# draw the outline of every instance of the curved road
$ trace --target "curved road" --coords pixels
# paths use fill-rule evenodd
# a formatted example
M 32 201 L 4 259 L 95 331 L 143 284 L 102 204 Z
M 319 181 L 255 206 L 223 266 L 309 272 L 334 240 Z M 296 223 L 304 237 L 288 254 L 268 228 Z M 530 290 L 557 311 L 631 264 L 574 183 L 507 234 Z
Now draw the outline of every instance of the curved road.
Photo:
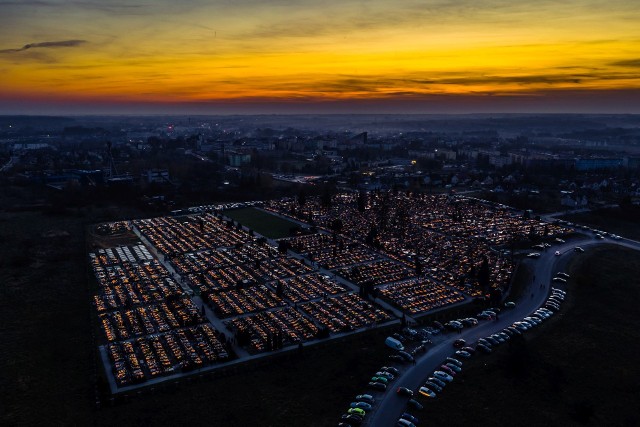
M 419 412 L 407 409 L 406 403 L 408 399 L 396 395 L 395 391 L 400 385 L 416 391 L 437 367 L 441 365 L 445 358 L 454 354 L 453 341 L 460 338 L 465 339 L 469 345 L 481 338 L 499 331 L 530 314 L 543 305 L 549 295 L 551 279 L 559 271 L 566 266 L 568 258 L 565 254 L 573 254 L 575 245 L 584 247 L 605 244 L 614 244 L 640 250 L 640 242 L 625 239 L 617 240 L 608 239 L 599 240 L 591 239 L 572 240 L 568 242 L 554 245 L 541 253 L 541 257 L 530 262 L 534 265 L 533 276 L 535 280 L 528 284 L 526 290 L 514 309 L 500 312 L 499 321 L 481 321 L 477 326 L 463 330 L 461 334 L 453 333 L 447 333 L 434 337 L 434 344 L 429 348 L 427 353 L 416 358 L 416 365 L 405 367 L 400 376 L 390 384 L 386 392 L 376 392 L 366 391 L 376 397 L 376 403 L 371 412 L 367 414 L 363 425 L 374 426 L 394 426 L 402 413 L 406 411 L 417 414 L 418 418 L 422 417 Z M 561 252 L 560 256 L 555 255 L 556 250 Z M 540 284 L 546 285 L 541 289 Z

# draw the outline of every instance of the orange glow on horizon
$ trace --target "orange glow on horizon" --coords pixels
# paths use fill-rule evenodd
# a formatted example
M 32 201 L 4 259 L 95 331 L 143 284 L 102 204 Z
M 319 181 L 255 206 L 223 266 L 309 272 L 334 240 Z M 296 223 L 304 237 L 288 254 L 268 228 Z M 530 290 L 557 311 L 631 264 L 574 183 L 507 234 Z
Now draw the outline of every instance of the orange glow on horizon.
M 91 33 L 84 20 L 69 21 L 65 14 L 38 33 L 31 22 L 23 28 L 14 20 L 5 27 L 0 50 L 0 101 L 14 98 L 139 103 L 238 102 L 244 100 L 313 101 L 411 99 L 433 96 L 512 96 L 565 91 L 619 91 L 640 89 L 640 33 L 633 18 L 640 18 L 640 8 L 621 1 L 609 2 L 597 11 L 591 2 L 572 1 L 568 4 L 534 7 L 518 1 L 503 9 L 478 6 L 474 14 L 449 3 L 435 3 L 432 10 L 420 8 L 413 1 L 373 2 L 364 10 L 359 2 L 329 2 L 325 10 L 304 1 L 290 10 L 292 19 L 284 21 L 281 9 L 250 1 L 246 7 L 214 4 L 192 0 L 184 11 L 172 9 L 168 2 L 160 1 L 155 6 L 178 15 L 128 16 L 114 6 L 112 12 L 77 8 L 61 0 L 60 7 L 84 17 L 100 18 L 104 24 Z M 229 22 L 219 27 L 213 11 L 222 12 Z M 3 9 L 16 10 L 20 7 L 3 5 Z M 250 4 L 256 9 L 244 16 Z

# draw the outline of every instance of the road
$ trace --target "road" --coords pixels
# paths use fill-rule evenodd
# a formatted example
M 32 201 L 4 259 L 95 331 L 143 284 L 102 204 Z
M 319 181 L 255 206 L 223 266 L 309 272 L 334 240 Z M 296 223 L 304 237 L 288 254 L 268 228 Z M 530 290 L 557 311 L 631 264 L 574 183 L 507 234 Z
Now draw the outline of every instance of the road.
M 584 248 L 604 244 L 614 244 L 640 250 L 640 242 L 632 241 L 627 239 L 617 240 L 610 239 L 598 240 L 594 238 L 584 238 L 552 246 L 537 259 L 527 260 L 534 268 L 532 277 L 536 280 L 531 280 L 517 305 L 514 309 L 500 312 L 499 321 L 480 321 L 478 326 L 466 329 L 459 333 L 448 333 L 435 337 L 433 346 L 430 347 L 427 353 L 417 358 L 416 365 L 404 368 L 399 377 L 393 381 L 385 392 L 378 392 L 370 393 L 377 399 L 372 411 L 367 414 L 363 425 L 374 426 L 394 426 L 402 413 L 406 411 L 416 414 L 419 418 L 423 418 L 422 414 L 406 409 L 407 398 L 396 395 L 395 390 L 400 386 L 406 387 L 415 391 L 419 388 L 436 368 L 441 365 L 445 358 L 452 355 L 455 350 L 452 345 L 453 341 L 460 338 L 465 339 L 469 345 L 481 338 L 499 331 L 529 315 L 539 307 L 543 305 L 549 294 L 551 280 L 554 275 L 565 267 L 571 256 L 576 255 L 573 250 L 576 245 Z M 559 251 L 562 255 L 556 256 L 555 251 Z M 540 284 L 545 284 L 544 288 L 540 288 Z
M 5 165 L 4 165 L 0 168 L 0 172 L 8 171 L 13 165 L 14 164 L 18 162 L 19 158 L 18 156 L 12 156 Z

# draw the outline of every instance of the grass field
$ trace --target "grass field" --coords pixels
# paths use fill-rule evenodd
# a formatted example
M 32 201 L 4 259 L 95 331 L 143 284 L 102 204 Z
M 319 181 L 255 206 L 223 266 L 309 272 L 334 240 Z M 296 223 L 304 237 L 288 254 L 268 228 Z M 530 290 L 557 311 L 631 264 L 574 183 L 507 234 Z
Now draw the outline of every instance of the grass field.
M 265 212 L 255 208 L 242 208 L 225 211 L 225 215 L 262 235 L 273 239 L 277 239 L 289 236 L 291 228 L 297 227 L 298 224 Z
M 576 260 L 569 268 L 573 279 L 569 282 L 568 298 L 561 312 L 544 325 L 529 333 L 522 342 L 503 347 L 489 356 L 482 355 L 466 363 L 464 375 L 447 388 L 441 399 L 431 403 L 423 415 L 428 418 L 430 425 L 459 425 L 492 426 L 500 425 L 541 426 L 605 425 L 626 426 L 640 425 L 640 414 L 637 409 L 637 397 L 640 381 L 640 369 L 637 363 L 637 343 L 640 338 L 640 313 L 637 309 L 637 302 L 640 295 L 640 252 L 608 247 L 595 250 Z
M 601 209 L 582 213 L 568 214 L 557 218 L 573 222 L 588 225 L 594 228 L 599 229 L 636 240 L 640 240 L 640 208 L 636 207 L 630 207 L 625 209 L 617 208 Z

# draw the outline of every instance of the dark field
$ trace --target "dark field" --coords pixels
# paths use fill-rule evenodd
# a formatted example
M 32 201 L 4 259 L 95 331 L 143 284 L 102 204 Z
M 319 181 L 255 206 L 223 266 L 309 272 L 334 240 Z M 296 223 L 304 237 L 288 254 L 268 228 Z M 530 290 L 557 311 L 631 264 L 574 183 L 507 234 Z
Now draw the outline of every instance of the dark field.
M 225 211 L 225 215 L 260 234 L 269 238 L 277 239 L 289 236 L 291 228 L 298 227 L 298 224 L 265 212 L 255 208 L 242 208 Z
M 52 215 L 40 212 L 0 213 L 0 361 L 1 383 L 0 425 L 218 425 L 231 426 L 262 425 L 332 425 L 354 395 L 364 390 L 368 376 L 383 364 L 389 351 L 383 344 L 386 332 L 378 330 L 362 333 L 342 341 L 305 349 L 303 353 L 276 359 L 269 365 L 246 365 L 237 372 L 220 378 L 203 377 L 157 387 L 114 402 L 96 392 L 96 373 L 100 378 L 103 371 L 94 369 L 95 346 L 93 340 L 85 235 L 87 225 L 107 219 L 95 211 L 75 210 L 62 214 Z M 96 410 L 96 399 L 101 400 L 101 408 Z M 133 217 L 134 212 L 122 212 Z
M 640 313 L 637 309 L 637 302 L 640 295 L 640 252 L 609 247 L 595 250 L 576 260 L 568 270 L 572 273 L 566 300 L 561 311 L 544 325 L 528 333 L 525 340 L 501 348 L 489 356 L 481 355 L 466 364 L 463 378 L 457 378 L 438 401 L 431 402 L 422 415 L 432 425 L 457 425 L 492 426 L 508 425 L 529 426 L 610 425 L 621 426 L 636 426 L 640 424 L 640 414 L 637 409 L 637 397 L 640 390 L 640 369 L 637 364 L 637 343 L 640 338 Z
M 620 208 L 615 208 L 601 209 L 583 213 L 568 214 L 557 218 L 582 224 L 588 225 L 594 228 L 620 235 L 624 237 L 636 240 L 640 240 L 640 207 L 634 206 L 630 206 L 624 209 Z

